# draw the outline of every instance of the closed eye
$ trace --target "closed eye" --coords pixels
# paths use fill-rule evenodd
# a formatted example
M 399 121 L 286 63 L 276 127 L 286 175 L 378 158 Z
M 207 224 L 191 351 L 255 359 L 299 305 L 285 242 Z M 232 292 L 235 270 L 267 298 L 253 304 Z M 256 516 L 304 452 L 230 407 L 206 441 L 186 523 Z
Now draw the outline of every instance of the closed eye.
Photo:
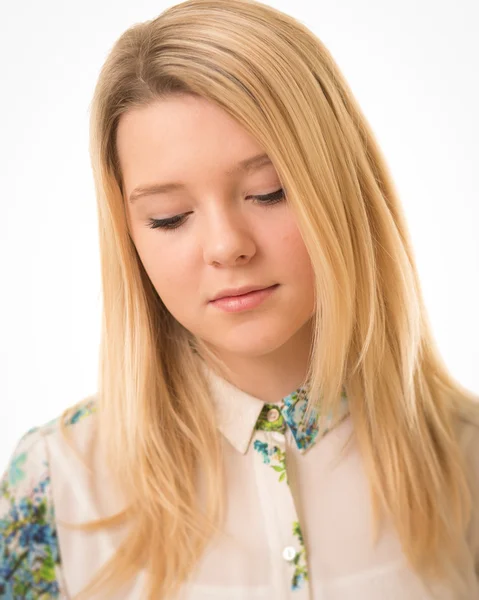
M 281 188 L 276 191 L 266 195 L 254 196 L 253 197 L 258 203 L 267 204 L 274 204 L 284 199 L 285 197 L 284 190 L 285 189 Z
M 184 213 L 169 218 L 161 219 L 156 219 L 150 218 L 148 221 L 148 227 L 154 229 L 158 228 L 166 230 L 178 229 L 186 220 L 187 216 L 192 213 Z M 246 198 L 253 198 L 256 203 L 261 205 L 270 206 L 280 202 L 285 198 L 284 188 L 280 188 L 279 190 L 265 195 L 249 196 Z

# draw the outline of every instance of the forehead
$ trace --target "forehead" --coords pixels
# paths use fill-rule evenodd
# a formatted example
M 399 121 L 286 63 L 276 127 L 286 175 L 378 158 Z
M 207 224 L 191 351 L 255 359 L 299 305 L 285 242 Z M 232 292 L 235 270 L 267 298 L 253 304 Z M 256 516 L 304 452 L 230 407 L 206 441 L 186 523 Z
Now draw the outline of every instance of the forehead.
M 130 191 L 138 185 L 148 184 L 159 179 L 180 179 L 210 176 L 221 176 L 229 177 L 243 174 L 236 168 L 241 161 L 265 153 L 258 141 L 239 123 L 220 107 L 207 99 L 190 96 L 179 96 L 157 101 L 145 107 L 132 109 L 120 117 L 117 132 L 117 146 L 120 165 L 125 185 Z M 271 161 L 265 161 L 268 166 L 272 167 Z
M 190 150 L 197 151 L 199 145 L 205 151 L 215 148 L 222 154 L 228 155 L 238 148 L 242 149 L 246 146 L 253 150 L 261 149 L 258 143 L 241 124 L 220 107 L 207 99 L 190 96 L 173 96 L 150 104 L 144 107 L 131 109 L 121 116 L 117 130 L 117 146 L 120 159 L 138 153 L 141 147 L 148 146 L 148 151 L 168 151 L 169 154 L 181 151 L 184 156 Z

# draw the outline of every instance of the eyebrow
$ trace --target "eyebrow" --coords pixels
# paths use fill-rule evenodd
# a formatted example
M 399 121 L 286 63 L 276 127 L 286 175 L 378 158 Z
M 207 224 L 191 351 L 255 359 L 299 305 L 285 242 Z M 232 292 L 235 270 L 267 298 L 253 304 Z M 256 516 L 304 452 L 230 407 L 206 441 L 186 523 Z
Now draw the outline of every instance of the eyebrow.
M 136 187 L 131 193 L 129 197 L 129 202 L 132 203 L 141 197 L 151 195 L 165 193 L 185 188 L 185 184 L 180 182 L 169 182 L 171 183 L 159 184 L 141 185 Z M 266 153 L 262 153 L 248 158 L 241 161 L 231 169 L 226 172 L 226 175 L 231 176 L 240 173 L 250 172 L 272 164 L 272 162 Z

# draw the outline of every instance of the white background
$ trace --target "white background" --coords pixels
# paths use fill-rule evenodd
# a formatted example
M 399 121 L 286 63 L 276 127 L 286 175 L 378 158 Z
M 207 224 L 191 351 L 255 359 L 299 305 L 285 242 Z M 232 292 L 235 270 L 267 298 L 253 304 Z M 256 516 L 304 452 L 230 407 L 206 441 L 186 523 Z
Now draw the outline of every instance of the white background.
M 131 24 L 155 17 L 174 2 L 87 0 L 80 3 L 30 0 L 0 5 L 0 204 L 1 208 L 0 249 L 1 289 L 0 304 L 0 473 L 21 434 L 57 416 L 64 408 L 96 390 L 100 316 L 100 283 L 95 200 L 88 151 L 88 111 L 97 74 L 112 44 Z M 406 213 L 427 306 L 439 347 L 453 375 L 469 388 L 479 393 L 479 289 L 478 194 L 479 98 L 479 5 L 476 0 L 395 0 L 272 0 L 266 2 L 301 20 L 326 44 L 351 86 L 384 151 Z

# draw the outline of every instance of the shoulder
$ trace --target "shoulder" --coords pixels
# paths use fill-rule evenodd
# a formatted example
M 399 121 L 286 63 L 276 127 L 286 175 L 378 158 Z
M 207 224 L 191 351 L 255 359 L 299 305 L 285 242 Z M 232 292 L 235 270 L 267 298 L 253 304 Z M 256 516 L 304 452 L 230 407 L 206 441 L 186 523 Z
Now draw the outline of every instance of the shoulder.
M 63 427 L 70 429 L 79 427 L 78 423 L 84 422 L 96 412 L 96 397 L 90 396 L 64 411 L 61 415 L 46 423 L 28 430 L 18 441 L 0 480 L 0 597 L 23 598 L 33 597 L 44 598 L 59 598 L 61 587 L 60 559 L 51 489 L 51 482 L 47 438 L 61 435 Z

